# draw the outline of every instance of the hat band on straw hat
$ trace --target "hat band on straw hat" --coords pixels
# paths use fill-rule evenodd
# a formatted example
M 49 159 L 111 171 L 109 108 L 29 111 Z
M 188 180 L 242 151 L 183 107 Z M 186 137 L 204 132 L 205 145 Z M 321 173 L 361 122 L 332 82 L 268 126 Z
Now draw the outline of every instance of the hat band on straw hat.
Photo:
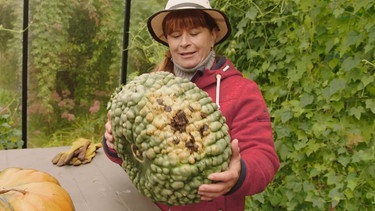
M 203 6 L 198 4 L 192 3 L 182 3 L 175 5 L 167 9 L 169 10 L 184 9 L 192 8 L 195 9 L 208 9 L 210 8 L 206 8 Z

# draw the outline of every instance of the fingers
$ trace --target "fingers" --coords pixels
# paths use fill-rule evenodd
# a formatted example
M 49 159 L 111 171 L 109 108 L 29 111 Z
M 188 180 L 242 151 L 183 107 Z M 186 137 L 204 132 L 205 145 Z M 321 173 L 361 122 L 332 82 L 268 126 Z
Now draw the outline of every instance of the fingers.
M 238 178 L 240 173 L 241 167 L 241 161 L 240 150 L 238 144 L 238 140 L 234 139 L 231 143 L 232 154 L 228 168 L 228 170 L 218 173 L 209 174 L 208 179 L 219 182 L 229 182 L 235 180 L 236 182 Z
M 212 200 L 221 196 L 230 191 L 231 187 L 231 185 L 229 185 L 226 183 L 221 182 L 221 183 L 208 184 L 202 185 L 199 187 L 198 194 L 202 195 L 201 196 L 201 200 Z
M 203 198 L 216 198 L 228 192 L 229 192 L 236 182 L 238 178 L 238 176 L 233 176 L 233 173 L 228 170 L 227 171 L 213 175 L 213 174 L 209 175 L 209 179 L 212 178 L 215 183 L 209 184 L 203 184 L 199 187 L 198 192 L 201 196 L 202 201 L 203 200 L 208 200 Z M 212 199 L 207 199 L 210 200 Z
M 236 157 L 234 158 L 239 159 L 240 157 L 240 149 L 238 144 L 238 140 L 236 139 L 234 139 L 231 143 L 232 157 Z
M 241 168 L 241 162 L 240 149 L 238 144 L 238 140 L 236 139 L 235 139 L 231 142 L 231 146 L 232 154 L 228 169 L 229 170 L 232 172 L 232 178 L 235 178 L 237 182 L 237 180 L 240 174 Z
M 109 148 L 114 149 L 114 139 L 112 133 L 111 123 L 110 120 L 108 120 L 105 125 L 105 129 L 106 129 L 104 134 L 105 140 L 106 138 L 106 143 Z M 108 119 L 109 117 L 109 111 L 108 113 Z
M 208 178 L 216 183 L 210 184 L 204 184 L 199 187 L 198 192 L 201 196 L 201 200 L 212 200 L 229 192 L 236 183 L 239 177 L 241 169 L 241 161 L 240 150 L 238 144 L 238 140 L 234 139 L 231 144 L 232 156 L 227 170 L 219 173 L 214 173 L 209 175 Z
M 111 149 L 114 149 L 114 143 L 107 140 L 106 142 L 107 146 Z
M 112 133 L 111 124 L 112 123 L 108 122 L 105 124 L 105 135 L 104 133 L 106 140 L 107 138 L 107 141 L 113 142 L 113 137 Z

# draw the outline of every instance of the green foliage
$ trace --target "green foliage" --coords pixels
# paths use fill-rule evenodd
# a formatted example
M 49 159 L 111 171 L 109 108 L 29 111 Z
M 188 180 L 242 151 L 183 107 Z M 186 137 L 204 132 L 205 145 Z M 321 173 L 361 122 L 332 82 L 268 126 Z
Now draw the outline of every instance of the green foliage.
M 74 132 L 73 136 L 84 133 L 79 131 L 76 127 L 83 118 L 96 123 L 98 116 L 106 116 L 105 105 L 113 91 L 119 84 L 123 41 L 124 0 L 108 1 L 104 0 L 84 1 L 71 0 L 62 2 L 58 0 L 48 1 L 30 1 L 29 45 L 28 100 L 28 147 L 48 146 L 49 141 L 56 143 L 60 140 L 64 145 L 66 137 L 60 135 Z M 0 66 L 2 74 L 0 78 L 1 87 L 19 93 L 21 84 L 22 22 L 22 4 L 18 1 L 1 0 L 0 5 Z M 148 4 L 138 1 L 132 2 L 131 16 L 130 40 L 128 65 L 129 73 L 128 79 L 141 73 L 150 71 L 164 50 L 162 46 L 153 42 L 147 31 L 146 22 L 147 17 L 155 10 L 151 9 L 157 7 L 162 8 L 165 3 L 157 0 Z M 103 129 L 94 130 L 95 136 L 102 135 Z
M 274 134 L 277 151 L 281 161 L 281 168 L 274 181 L 265 192 L 249 198 L 248 206 L 253 210 L 273 210 L 277 209 L 288 210 L 354 210 L 360 208 L 364 210 L 373 210 L 375 206 L 375 122 L 375 15 L 375 1 L 350 1 L 346 0 L 326 1 L 259 1 L 215 1 L 216 7 L 225 11 L 231 20 L 233 31 L 232 37 L 217 49 L 228 56 L 244 74 L 258 83 L 268 104 L 273 121 Z
M 37 133 L 33 134 L 30 138 L 30 144 L 28 147 L 32 148 L 35 147 L 48 147 L 65 146 L 69 146 L 77 139 L 83 137 L 89 139 L 94 143 L 100 143 L 102 138 L 103 132 L 103 126 L 107 119 L 107 115 L 103 115 L 103 112 L 99 112 L 92 115 L 78 116 L 72 123 L 61 128 L 57 130 L 50 134 L 42 133 Z
M 19 122 L 15 122 L 14 120 L 19 120 L 17 117 L 19 116 L 17 110 L 18 105 L 16 101 L 12 100 L 12 93 L 3 91 L 5 90 L 0 90 L 0 150 L 5 149 L 14 149 L 22 147 L 23 143 L 21 136 L 21 131 Z
M 9 114 L 2 114 L 2 112 L 0 112 L 0 146 L 0 150 L 5 149 L 14 149 L 21 148 L 23 144 L 23 143 L 21 139 L 21 131 L 17 129 L 12 126 L 13 122 L 12 122 Z M 0 111 L 3 109 L 0 106 Z
M 0 51 L 3 52 L 7 49 L 7 46 L 6 45 L 8 40 L 12 38 L 14 35 L 11 30 L 12 26 L 12 23 L 16 18 L 15 14 L 5 12 L 8 11 L 12 6 L 11 2 L 5 1 L 0 5 Z
M 4 0 L 0 2 L 0 70 L 1 74 L 0 81 L 0 89 L 9 90 L 17 90 L 19 84 L 20 74 L 15 74 L 14 70 L 20 67 L 20 63 L 22 50 L 21 48 L 22 42 L 21 43 L 22 35 L 22 28 L 20 27 L 22 24 L 22 19 L 18 15 L 19 9 L 18 9 L 21 5 L 19 1 Z
M 32 17 L 30 29 L 30 62 L 29 69 L 30 85 L 29 102 L 30 130 L 31 134 L 39 134 L 49 137 L 56 133 L 60 134 L 60 130 L 64 131 L 69 128 L 74 130 L 75 121 L 89 115 L 95 121 L 93 113 L 99 112 L 105 116 L 105 109 L 100 109 L 108 100 L 113 90 L 119 83 L 119 73 L 122 49 L 123 5 L 123 0 L 108 1 L 104 0 L 86 1 L 71 0 L 62 2 L 57 0 L 38 2 L 30 2 L 30 12 Z M 36 141 L 33 145 L 40 142 L 32 136 L 30 139 Z M 95 133 L 103 133 L 100 129 Z
M 20 1 L 1 0 L 0 3 L 0 74 L 1 72 L 0 81 L 0 149 L 10 149 L 21 148 L 23 144 L 21 136 L 21 125 L 20 118 L 21 114 L 18 108 L 19 104 L 19 93 L 17 93 L 20 83 L 20 74 L 15 74 L 14 70 L 20 67 L 19 64 L 21 52 L 21 42 L 15 42 L 15 40 L 21 40 L 22 36 L 22 30 L 20 26 L 22 23 L 21 18 L 18 18 L 19 10 L 14 8 L 20 8 Z
M 130 34 L 129 39 L 129 65 L 128 63 L 129 74 L 133 74 L 138 75 L 146 72 L 150 72 L 161 60 L 163 58 L 167 48 L 153 40 L 150 35 L 147 28 L 147 19 L 155 12 L 163 9 L 167 1 L 165 0 L 149 0 L 146 5 L 143 1 L 132 1 L 131 4 Z

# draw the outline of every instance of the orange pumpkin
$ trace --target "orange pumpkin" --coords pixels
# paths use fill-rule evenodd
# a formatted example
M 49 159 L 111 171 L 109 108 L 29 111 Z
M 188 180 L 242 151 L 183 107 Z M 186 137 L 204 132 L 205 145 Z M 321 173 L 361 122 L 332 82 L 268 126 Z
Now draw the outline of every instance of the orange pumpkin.
M 6 211 L 10 210 L 19 211 L 71 211 L 75 211 L 73 203 L 68 193 L 60 185 L 56 178 L 45 172 L 32 169 L 12 168 L 8 168 L 0 172 L 0 211 Z

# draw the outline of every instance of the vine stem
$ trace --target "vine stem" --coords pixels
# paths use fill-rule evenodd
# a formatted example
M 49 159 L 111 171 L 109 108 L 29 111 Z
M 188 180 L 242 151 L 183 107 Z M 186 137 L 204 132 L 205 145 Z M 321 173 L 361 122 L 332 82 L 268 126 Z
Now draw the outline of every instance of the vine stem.
M 14 188 L 10 188 L 8 189 L 4 189 L 0 190 L 0 195 L 3 194 L 8 193 L 6 192 L 14 191 L 19 192 L 23 194 L 26 194 L 27 192 L 27 191 L 19 189 Z
M 365 59 L 363 59 L 362 62 L 365 62 L 363 63 L 368 64 L 374 67 L 375 67 L 375 64 L 374 64 L 369 61 Z
M 135 159 L 141 163 L 144 163 L 145 160 L 141 154 L 139 149 L 138 148 L 138 147 L 133 144 L 132 143 L 131 148 L 132 152 Z
M 31 21 L 30 23 L 25 29 L 19 30 L 5 28 L 3 25 L 0 25 L 0 31 L 5 31 L 13 33 L 18 33 L 20 34 L 24 32 L 28 29 L 29 29 L 32 23 Z

